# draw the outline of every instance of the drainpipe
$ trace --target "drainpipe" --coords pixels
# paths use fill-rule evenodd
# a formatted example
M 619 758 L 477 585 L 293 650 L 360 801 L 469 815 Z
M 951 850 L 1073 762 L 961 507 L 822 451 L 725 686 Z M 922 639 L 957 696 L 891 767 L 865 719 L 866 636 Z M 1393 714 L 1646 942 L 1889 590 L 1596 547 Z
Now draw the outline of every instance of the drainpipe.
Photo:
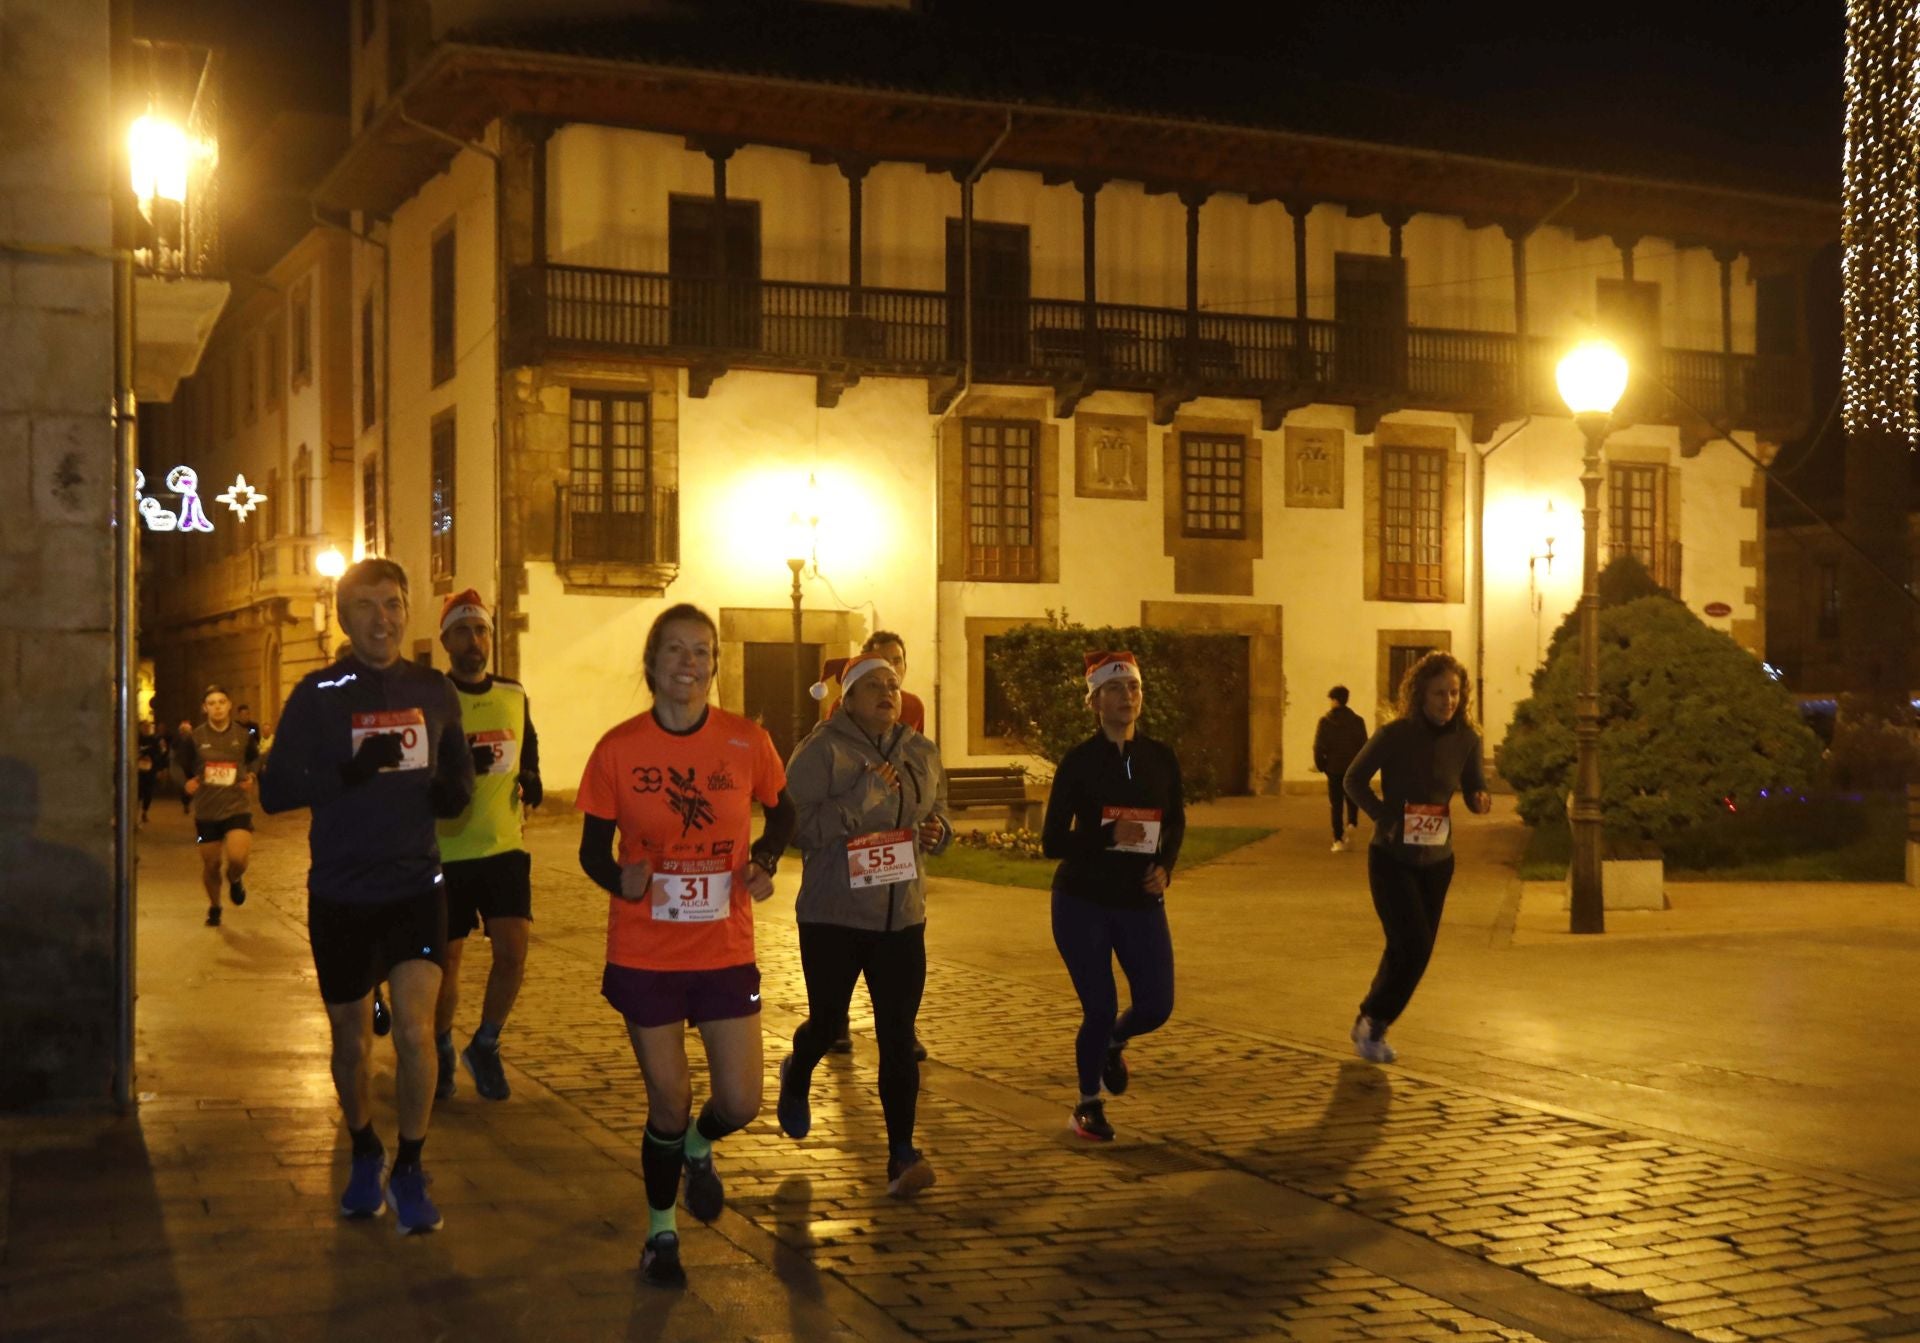
M 1013 131 L 1013 113 L 1008 110 L 1002 130 L 962 179 L 962 257 L 963 363 L 961 384 L 948 406 L 936 419 L 932 429 L 935 469 L 935 488 L 933 492 L 933 539 L 935 570 L 935 624 L 933 636 L 934 686 L 934 728 L 937 735 L 944 724 L 942 660 L 945 594 L 939 575 L 941 549 L 944 543 L 944 469 L 943 426 L 972 386 L 974 366 L 974 340 L 972 302 L 972 255 L 973 187 Z

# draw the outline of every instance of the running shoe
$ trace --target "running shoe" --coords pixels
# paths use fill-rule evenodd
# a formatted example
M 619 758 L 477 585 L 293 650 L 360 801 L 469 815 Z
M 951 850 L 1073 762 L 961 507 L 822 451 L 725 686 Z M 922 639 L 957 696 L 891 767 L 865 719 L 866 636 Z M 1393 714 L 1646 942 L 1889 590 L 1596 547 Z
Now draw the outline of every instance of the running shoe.
M 386 1193 L 387 1203 L 395 1210 L 398 1230 L 402 1235 L 429 1233 L 442 1227 L 443 1218 L 427 1192 L 430 1179 L 421 1166 L 417 1164 L 405 1169 L 396 1169 L 389 1176 Z
M 933 1169 L 922 1153 L 912 1148 L 904 1157 L 889 1158 L 887 1192 L 890 1197 L 909 1198 L 933 1186 L 937 1180 Z
M 1123 1046 L 1109 1044 L 1102 1073 L 1103 1085 L 1110 1094 L 1119 1095 L 1126 1091 L 1130 1080 L 1130 1072 L 1124 1056 Z
M 436 1036 L 437 1078 L 435 1092 L 436 1101 L 452 1098 L 455 1094 L 457 1070 L 456 1056 L 450 1039 L 442 1040 Z
M 380 990 L 377 986 L 374 991 L 373 1016 L 373 1032 L 375 1036 L 382 1037 L 388 1035 L 391 1029 L 391 1016 Z
M 205 925 L 209 927 L 220 927 L 222 922 L 222 911 L 220 906 L 216 905 L 209 907 L 205 920 Z
M 710 1223 L 717 1219 L 724 1207 L 724 1187 L 715 1167 L 713 1156 L 710 1151 L 706 1157 L 698 1159 L 688 1156 L 685 1160 L 685 1199 L 688 1210 L 702 1223 Z
M 811 1126 L 810 1098 L 809 1094 L 810 1074 L 802 1076 L 794 1066 L 794 1057 L 790 1054 L 782 1060 L 779 1070 L 779 1092 L 776 1109 L 780 1129 L 787 1137 L 798 1140 L 807 1137 Z
M 844 1029 L 828 1047 L 828 1052 L 841 1055 L 851 1054 L 853 1048 L 849 1030 Z
M 377 1217 L 384 1211 L 382 1184 L 385 1154 L 383 1150 L 376 1150 L 363 1156 L 357 1156 L 352 1159 L 350 1178 L 339 1204 L 342 1217 L 357 1219 Z
M 1108 1142 L 1114 1139 L 1115 1131 L 1105 1118 L 1103 1102 L 1097 1099 L 1079 1102 L 1073 1113 L 1072 1126 L 1078 1136 L 1091 1141 Z
M 1397 1053 L 1379 1034 L 1380 1028 L 1364 1015 L 1357 1017 L 1350 1035 L 1356 1054 L 1361 1058 L 1374 1063 L 1393 1063 L 1397 1058 Z
M 684 1288 L 687 1280 L 679 1259 L 679 1241 L 676 1231 L 662 1231 L 647 1239 L 640 1262 L 640 1271 L 645 1281 L 657 1287 Z
M 510 1087 L 503 1070 L 498 1047 L 489 1048 L 474 1040 L 461 1053 L 460 1058 L 473 1079 L 476 1091 L 484 1099 L 498 1101 L 507 1099 L 510 1094 Z
M 1336 840 L 1331 844 L 1331 852 L 1339 853 L 1347 851 L 1347 845 L 1344 840 Z
M 244 905 L 247 899 L 247 892 L 242 880 L 234 879 L 229 884 L 229 898 L 232 904 L 236 907 Z

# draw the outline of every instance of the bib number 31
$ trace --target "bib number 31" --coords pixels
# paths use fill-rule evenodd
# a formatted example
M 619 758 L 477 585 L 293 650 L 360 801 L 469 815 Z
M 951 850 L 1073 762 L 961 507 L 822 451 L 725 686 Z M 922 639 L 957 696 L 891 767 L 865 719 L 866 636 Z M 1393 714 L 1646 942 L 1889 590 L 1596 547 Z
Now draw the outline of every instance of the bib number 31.
M 729 912 L 732 871 L 726 859 L 708 860 L 662 860 L 656 868 L 651 883 L 651 905 L 653 918 L 660 921 L 690 923 L 711 922 L 726 918 Z

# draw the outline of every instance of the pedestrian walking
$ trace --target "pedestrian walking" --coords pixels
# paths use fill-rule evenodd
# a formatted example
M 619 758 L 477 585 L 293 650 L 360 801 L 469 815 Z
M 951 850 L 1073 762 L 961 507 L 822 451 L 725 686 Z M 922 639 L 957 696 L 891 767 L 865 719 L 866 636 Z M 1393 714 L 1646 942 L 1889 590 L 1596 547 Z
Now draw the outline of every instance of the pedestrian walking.
M 1366 743 L 1368 736 L 1364 720 L 1348 707 L 1349 691 L 1344 685 L 1335 685 L 1328 691 L 1329 709 L 1318 722 L 1313 748 L 1314 769 L 1325 775 L 1331 814 L 1332 852 L 1346 852 L 1345 828 L 1357 823 L 1358 807 L 1345 793 L 1344 776 L 1354 757 Z
M 450 678 L 459 697 L 463 727 L 473 756 L 476 784 L 472 801 L 460 816 L 439 823 L 438 836 L 448 904 L 447 958 L 436 1007 L 437 1099 L 451 1098 L 455 1089 L 455 1055 L 452 1032 L 459 1001 L 459 973 L 469 933 L 483 926 L 492 953 L 479 1026 L 459 1057 L 483 1100 L 506 1100 L 511 1092 L 500 1057 L 500 1037 L 524 978 L 531 926 L 531 859 L 523 840 L 523 815 L 542 801 L 538 741 L 525 688 L 517 681 L 490 673 L 492 625 L 490 612 L 476 589 L 449 596 L 442 608 L 440 640 L 450 660 Z
M 137 791 L 141 824 L 146 823 L 159 777 L 169 769 L 170 753 L 167 738 L 158 729 L 152 718 L 140 719 L 137 740 L 136 771 L 137 779 Z
M 1066 753 L 1055 774 L 1045 811 L 1043 852 L 1059 861 L 1052 884 L 1052 935 L 1079 998 L 1083 1014 L 1074 1049 L 1080 1094 L 1071 1119 L 1075 1133 L 1092 1141 L 1112 1141 L 1115 1132 L 1105 1116 L 1101 1088 L 1116 1096 L 1127 1091 L 1131 1074 L 1123 1052 L 1129 1041 L 1159 1028 L 1171 1015 L 1174 995 L 1174 962 L 1164 902 L 1185 831 L 1184 797 L 1178 761 L 1172 748 L 1137 731 L 1143 702 L 1143 680 L 1132 652 L 1118 651 L 1086 654 L 1087 702 L 1098 720 L 1095 734 Z M 1113 964 L 1116 957 L 1127 978 L 1131 1003 L 1120 1013 Z
M 713 1159 L 713 1145 L 757 1116 L 762 1100 L 761 994 L 754 945 L 753 904 L 771 896 L 777 863 L 793 831 L 794 813 L 781 763 L 763 727 L 708 703 L 718 659 L 718 629 L 705 611 L 680 603 L 657 616 L 648 634 L 642 663 L 653 706 L 603 735 L 587 762 L 575 804 L 584 814 L 579 859 L 583 871 L 612 896 L 602 996 L 623 1016 L 647 1092 L 647 1119 L 641 1155 L 650 1222 L 640 1265 L 646 1282 L 683 1287 L 675 1206 L 684 1165 L 689 1211 L 702 1222 L 714 1221 L 724 1207 L 724 1188 Z M 693 1124 L 686 1025 L 699 1029 L 708 1061 L 710 1095 Z M 766 815 L 762 838 L 750 843 L 752 802 L 759 801 Z
M 211 683 L 202 694 L 203 721 L 185 733 L 174 755 L 172 769 L 192 807 L 204 889 L 208 898 L 207 927 L 222 925 L 222 880 L 226 882 L 228 899 L 238 908 L 248 899 L 243 879 L 250 859 L 253 796 L 259 760 L 257 743 L 232 716 L 232 702 L 223 686 Z
M 431 1232 L 443 1225 L 422 1160 L 435 1090 L 434 1013 L 446 957 L 447 905 L 436 840 L 436 820 L 459 816 L 474 791 L 473 756 L 462 730 L 459 699 L 445 675 L 401 656 L 410 613 L 407 575 L 396 562 L 372 557 L 350 567 L 337 583 L 338 623 L 350 640 L 350 652 L 328 668 L 306 674 L 288 698 L 262 780 L 262 804 L 269 813 L 310 808 L 309 939 L 331 1034 L 331 1070 L 352 1145 L 351 1174 L 340 1205 L 343 1216 L 372 1217 L 391 1206 L 401 1234 Z M 373 1121 L 370 1076 L 373 990 L 384 978 L 391 991 L 399 1145 L 390 1173 Z
M 870 651 L 838 669 L 844 711 L 821 723 L 796 749 L 788 767 L 789 789 L 799 816 L 795 839 L 805 858 L 796 911 L 809 1014 L 793 1035 L 791 1054 L 781 1062 L 777 1114 L 782 1131 L 799 1140 L 811 1130 L 809 1086 L 813 1069 L 845 1030 L 852 992 L 865 977 L 880 1053 L 879 1091 L 888 1139 L 887 1193 L 907 1198 L 933 1185 L 935 1171 L 914 1143 L 919 1076 L 914 1025 L 926 982 L 924 855 L 945 851 L 953 832 L 946 816 L 946 777 L 934 745 L 900 719 L 903 694 L 891 659 Z
M 1450 805 L 1456 792 L 1475 815 L 1491 810 L 1481 762 L 1481 739 L 1471 719 L 1469 681 L 1464 666 L 1448 652 L 1429 652 L 1408 671 L 1400 690 L 1398 717 L 1377 730 L 1348 767 L 1343 780 L 1346 793 L 1373 821 L 1373 837 L 1367 853 L 1371 896 L 1385 936 L 1385 947 L 1375 976 L 1349 1035 L 1358 1056 L 1376 1063 L 1392 1063 L 1398 1055 L 1383 1037 L 1404 1011 L 1430 962 L 1454 865 Z M 1379 774 L 1382 789 L 1376 794 L 1371 780 Z

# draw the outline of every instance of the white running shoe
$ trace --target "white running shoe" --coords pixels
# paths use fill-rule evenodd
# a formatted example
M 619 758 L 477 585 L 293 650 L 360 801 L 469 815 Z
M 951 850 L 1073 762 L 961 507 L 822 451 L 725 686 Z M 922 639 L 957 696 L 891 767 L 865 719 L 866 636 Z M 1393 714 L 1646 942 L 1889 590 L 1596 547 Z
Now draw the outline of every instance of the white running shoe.
M 1344 840 L 1334 840 L 1331 846 L 1331 851 L 1337 853 L 1347 851 L 1347 845 Z
M 1374 1024 L 1363 1015 L 1356 1018 L 1350 1037 L 1357 1055 L 1367 1061 L 1384 1064 L 1395 1062 L 1398 1053 L 1382 1038 L 1374 1038 Z

